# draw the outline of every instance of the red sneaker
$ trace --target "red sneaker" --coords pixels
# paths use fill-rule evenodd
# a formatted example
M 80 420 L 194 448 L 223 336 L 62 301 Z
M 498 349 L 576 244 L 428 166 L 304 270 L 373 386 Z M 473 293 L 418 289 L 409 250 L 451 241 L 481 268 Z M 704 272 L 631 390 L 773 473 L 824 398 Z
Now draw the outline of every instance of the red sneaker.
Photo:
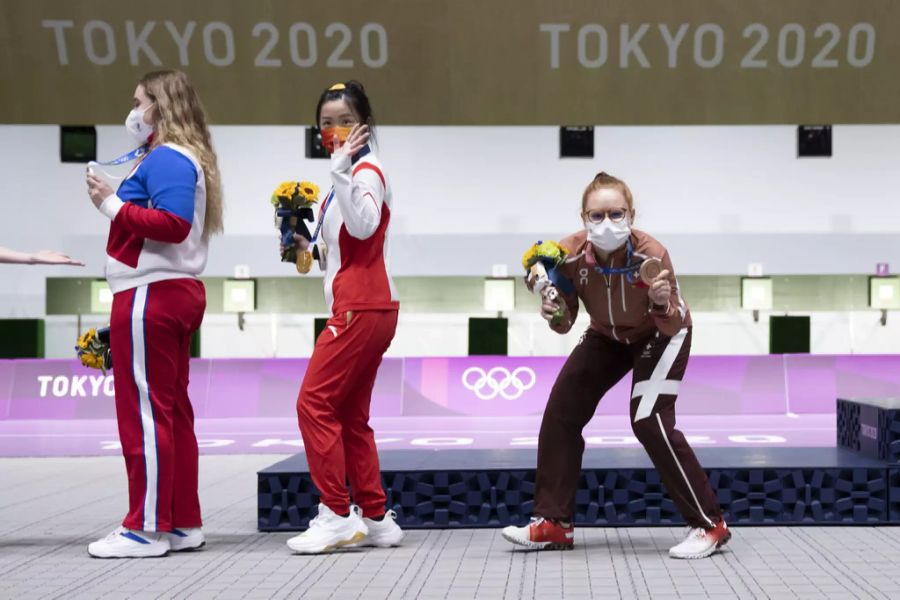
M 503 537 L 511 543 L 533 549 L 562 550 L 571 550 L 574 546 L 574 527 L 565 527 L 556 522 L 551 521 L 535 516 L 528 525 L 524 527 L 509 526 L 502 530 Z

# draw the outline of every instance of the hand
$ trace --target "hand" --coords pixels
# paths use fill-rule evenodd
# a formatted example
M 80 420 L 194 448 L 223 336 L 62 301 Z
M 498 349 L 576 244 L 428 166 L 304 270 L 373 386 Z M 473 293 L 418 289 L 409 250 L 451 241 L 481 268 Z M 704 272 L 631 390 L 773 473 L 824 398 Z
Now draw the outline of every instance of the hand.
M 283 239 L 279 233 L 278 237 L 280 242 L 279 247 L 279 252 L 282 256 L 286 250 L 290 248 L 295 248 L 299 251 L 303 251 L 309 248 L 310 242 L 308 239 L 301 235 L 294 233 L 293 236 L 293 240 L 294 244 L 291 246 L 285 246 L 282 241 Z
M 345 143 L 342 144 L 339 139 L 335 138 L 334 143 L 334 154 L 344 153 L 351 157 L 355 155 L 368 143 L 370 136 L 369 127 L 366 125 L 355 124 L 351 130 Z
M 558 296 L 556 300 L 552 300 L 549 296 L 549 290 L 552 288 L 546 287 L 541 291 L 542 300 L 541 311 L 541 317 L 550 322 L 552 322 L 557 312 L 562 308 L 563 310 L 563 319 L 568 318 L 568 308 L 565 302 L 561 302 Z
M 663 270 L 653 281 L 648 291 L 648 297 L 654 305 L 668 307 L 669 301 L 671 294 L 671 285 L 668 279 L 671 271 Z
M 299 234 L 295 233 L 293 235 L 294 244 L 298 251 L 304 251 L 308 249 L 311 244 L 309 240 L 305 237 Z
M 60 252 L 51 250 L 42 250 L 30 255 L 30 261 L 32 264 L 55 265 L 62 265 L 85 266 L 84 263 L 74 259 Z
M 87 182 L 89 195 L 95 207 L 99 209 L 100 206 L 106 198 L 115 193 L 111 186 L 91 172 L 88 172 L 86 180 Z

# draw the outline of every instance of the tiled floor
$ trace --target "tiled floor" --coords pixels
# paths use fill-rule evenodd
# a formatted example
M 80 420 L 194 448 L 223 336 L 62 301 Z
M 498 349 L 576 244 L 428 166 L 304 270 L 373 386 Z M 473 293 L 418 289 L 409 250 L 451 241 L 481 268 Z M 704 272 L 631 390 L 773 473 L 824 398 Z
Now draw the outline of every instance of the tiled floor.
M 121 458 L 0 459 L 0 598 L 363 598 L 520 599 L 593 598 L 900 598 L 900 528 L 738 528 L 726 551 L 707 560 L 683 562 L 667 559 L 665 550 L 679 539 L 682 530 L 667 528 L 579 529 L 575 551 L 541 553 L 514 551 L 494 530 L 410 531 L 403 547 L 390 550 L 350 550 L 328 556 L 310 557 L 292 556 L 284 544 L 288 534 L 260 534 L 255 531 L 255 471 L 282 457 L 258 455 L 250 456 L 206 456 L 201 459 L 201 497 L 205 510 L 208 545 L 203 551 L 153 560 L 95 560 L 86 556 L 86 543 L 114 529 L 125 507 L 125 478 Z

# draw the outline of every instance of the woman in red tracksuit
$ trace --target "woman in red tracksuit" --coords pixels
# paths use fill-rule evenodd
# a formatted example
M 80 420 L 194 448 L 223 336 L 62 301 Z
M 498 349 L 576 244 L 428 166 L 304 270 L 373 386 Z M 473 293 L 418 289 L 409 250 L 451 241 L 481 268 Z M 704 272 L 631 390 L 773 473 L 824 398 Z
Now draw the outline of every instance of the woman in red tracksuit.
M 315 116 L 325 147 L 331 154 L 331 175 L 333 186 L 320 211 L 314 242 L 325 271 L 324 281 L 326 301 L 331 317 L 316 343 L 297 401 L 299 423 L 312 479 L 321 493 L 318 515 L 305 532 L 287 541 L 292 551 L 303 554 L 314 554 L 353 544 L 387 547 L 399 544 L 403 536 L 392 511 L 387 511 L 373 431 L 368 424 L 370 401 L 378 368 L 396 330 L 399 306 L 398 298 L 388 271 L 388 244 L 392 205 L 391 187 L 380 162 L 369 143 L 373 126 L 372 108 L 363 86 L 356 81 L 333 85 L 320 96 Z M 299 251 L 308 251 L 309 241 L 296 237 Z M 356 505 L 351 505 L 346 483 L 348 479 Z
M 572 293 L 562 293 L 563 319 L 553 318 L 559 307 L 545 298 L 541 312 L 557 333 L 568 333 L 576 319 L 580 299 L 590 316 L 590 325 L 558 375 L 545 410 L 539 435 L 534 517 L 528 526 L 504 528 L 503 536 L 514 544 L 537 549 L 568 549 L 573 547 L 575 498 L 584 447 L 582 429 L 591 419 L 600 400 L 628 371 L 633 373 L 630 413 L 632 429 L 658 470 L 668 492 L 691 530 L 687 538 L 668 552 L 673 558 L 702 558 L 712 553 L 731 538 L 715 495 L 702 468 L 682 433 L 675 428 L 675 408 L 678 390 L 689 359 L 692 325 L 689 310 L 681 295 L 668 252 L 655 238 L 632 227 L 635 214 L 631 192 L 625 182 L 600 172 L 587 187 L 581 200 L 584 229 L 560 241 L 569 254 L 558 270 L 573 285 Z M 662 271 L 647 285 L 641 281 L 636 268 L 646 259 L 659 259 Z

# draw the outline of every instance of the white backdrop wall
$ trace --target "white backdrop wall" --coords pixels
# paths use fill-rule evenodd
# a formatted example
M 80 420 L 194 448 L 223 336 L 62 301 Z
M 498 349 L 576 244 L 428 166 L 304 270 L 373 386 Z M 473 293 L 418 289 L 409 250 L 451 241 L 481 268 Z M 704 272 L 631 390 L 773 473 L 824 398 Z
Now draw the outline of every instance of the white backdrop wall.
M 834 158 L 797 160 L 795 127 L 597 127 L 594 159 L 558 159 L 558 129 L 553 127 L 387 127 L 379 129 L 380 153 L 395 191 L 393 272 L 398 275 L 487 275 L 493 263 L 507 263 L 514 274 L 523 249 L 536 238 L 555 238 L 579 228 L 579 198 L 586 183 L 601 169 L 626 179 L 634 190 L 639 225 L 668 244 L 680 274 L 742 274 L 749 262 L 762 262 L 772 274 L 869 273 L 880 260 L 900 266 L 900 125 L 880 126 L 839 126 L 834 128 Z M 102 276 L 107 223 L 90 205 L 83 181 L 84 165 L 59 163 L 59 128 L 51 126 L 0 126 L 0 245 L 24 249 L 61 248 L 89 262 L 77 275 Z M 303 158 L 303 128 L 286 126 L 260 127 L 223 126 L 213 128 L 227 200 L 226 235 L 213 241 L 207 275 L 230 276 L 235 264 L 249 264 L 255 276 L 290 275 L 290 268 L 275 259 L 275 233 L 268 198 L 276 183 L 291 178 L 310 179 L 328 187 L 328 162 Z M 69 268 L 5 267 L 0 275 L 0 317 L 43 317 L 45 276 L 75 276 Z M 107 160 L 131 148 L 122 127 L 98 127 L 98 153 Z M 430 316 L 438 333 L 432 354 L 457 354 L 458 335 L 448 333 L 458 317 Z M 829 348 L 859 351 L 861 337 L 848 325 Z M 531 325 L 512 324 L 511 345 L 528 338 Z M 712 331 L 723 331 L 727 324 L 711 316 Z M 749 334 L 736 346 L 753 348 L 754 334 Z M 205 340 L 216 339 L 211 320 Z M 407 347 L 399 339 L 395 349 Z
M 201 352 L 203 357 L 308 357 L 313 349 L 313 315 L 287 315 L 249 314 L 243 332 L 237 328 L 237 315 L 206 315 L 201 333 Z M 900 354 L 900 313 L 892 313 L 886 326 L 880 326 L 878 312 L 811 312 L 811 349 L 813 354 Z M 759 322 L 754 322 L 749 312 L 693 313 L 694 327 L 692 353 L 696 355 L 751 355 L 768 353 L 768 314 L 762 314 Z M 466 356 L 468 316 L 459 314 L 410 314 L 401 312 L 397 333 L 387 356 Z M 537 314 L 509 314 L 509 354 L 516 356 L 555 356 L 569 353 L 588 324 L 588 319 L 582 314 L 569 334 L 561 336 L 551 331 Z M 73 355 L 73 346 L 78 329 L 75 317 L 53 316 L 46 319 L 47 358 L 67 358 Z M 101 326 L 107 322 L 106 318 L 94 315 L 82 318 L 82 327 Z

